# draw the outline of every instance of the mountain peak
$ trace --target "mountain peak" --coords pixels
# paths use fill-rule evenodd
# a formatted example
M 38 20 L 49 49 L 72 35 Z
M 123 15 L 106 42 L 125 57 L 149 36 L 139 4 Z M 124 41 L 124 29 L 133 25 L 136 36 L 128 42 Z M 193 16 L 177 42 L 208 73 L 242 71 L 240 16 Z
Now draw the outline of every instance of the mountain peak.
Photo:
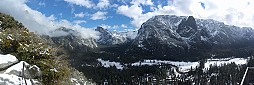
M 189 16 L 186 21 L 185 23 L 187 23 L 185 24 L 195 29 L 197 28 L 196 21 L 194 17 L 193 16 Z
M 126 43 L 130 41 L 127 37 L 127 32 L 111 32 L 106 29 L 102 28 L 104 27 L 99 27 L 99 26 L 94 30 L 99 32 L 101 33 L 100 35 L 100 39 L 97 40 L 97 43 L 103 45 L 110 45 L 121 44 Z
M 107 29 L 106 29 L 102 27 L 99 26 L 94 30 L 99 32 L 102 33 L 107 33 Z
M 195 18 L 192 16 L 188 16 L 187 21 L 195 21 Z
M 197 26 L 195 18 L 193 16 L 189 16 L 186 20 L 183 19 L 181 23 L 178 25 L 178 29 L 176 30 L 180 35 L 184 37 L 188 37 L 192 35 L 197 32 Z

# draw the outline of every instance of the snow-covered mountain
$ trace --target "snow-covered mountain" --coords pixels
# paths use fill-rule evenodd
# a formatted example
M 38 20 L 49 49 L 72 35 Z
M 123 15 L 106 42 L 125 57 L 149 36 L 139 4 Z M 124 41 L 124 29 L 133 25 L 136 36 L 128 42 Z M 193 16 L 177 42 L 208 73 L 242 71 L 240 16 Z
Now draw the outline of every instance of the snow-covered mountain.
M 101 32 L 100 37 L 97 41 L 98 44 L 105 45 L 111 45 L 122 44 L 130 42 L 134 39 L 137 33 L 137 31 L 133 31 L 119 32 L 115 32 L 117 31 L 112 32 L 108 31 L 108 30 L 101 27 L 98 27 L 94 30 L 100 32 L 100 34 Z
M 135 44 L 140 45 L 146 40 L 153 37 L 158 39 L 163 43 L 176 47 L 178 46 L 183 47 L 183 45 L 189 46 L 191 43 L 206 42 L 212 44 L 225 44 L 225 45 L 234 43 L 239 41 L 240 40 L 249 40 L 254 39 L 254 30 L 251 28 L 242 28 L 234 26 L 226 25 L 224 23 L 212 20 L 198 19 L 196 19 L 192 16 L 186 17 L 182 16 L 182 17 L 175 16 L 159 15 L 161 16 L 156 16 L 150 19 L 142 25 L 140 29 L 136 39 L 135 40 Z
M 236 26 L 226 25 L 224 23 L 209 19 L 208 20 L 202 19 L 196 19 L 192 16 L 185 16 L 165 15 L 159 15 L 151 18 L 144 23 L 142 25 L 138 32 L 137 36 L 134 41 L 131 48 L 126 51 L 128 52 L 141 54 L 145 56 L 162 56 L 166 57 L 171 56 L 189 56 L 194 55 L 196 56 L 205 55 L 207 51 L 210 51 L 215 48 L 220 46 L 224 46 L 226 48 L 231 48 L 229 46 L 234 46 L 252 42 L 254 39 L 254 29 L 245 27 L 241 28 Z

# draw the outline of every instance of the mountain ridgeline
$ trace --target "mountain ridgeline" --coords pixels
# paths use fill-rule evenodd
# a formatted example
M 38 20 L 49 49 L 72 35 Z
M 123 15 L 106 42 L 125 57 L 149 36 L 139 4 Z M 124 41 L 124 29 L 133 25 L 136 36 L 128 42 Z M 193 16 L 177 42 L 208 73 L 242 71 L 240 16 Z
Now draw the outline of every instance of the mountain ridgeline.
M 192 61 L 196 61 L 202 59 L 210 58 L 241 57 L 248 57 L 254 54 L 254 50 L 252 49 L 254 46 L 254 31 L 252 28 L 244 27 L 240 27 L 229 25 L 225 25 L 224 23 L 209 19 L 197 19 L 192 16 L 186 16 L 164 15 L 159 15 L 151 18 L 142 24 L 137 34 L 134 30 L 132 33 L 138 35 L 134 38 L 128 37 L 128 32 L 111 32 L 101 27 L 98 27 L 94 30 L 100 32 L 100 38 L 96 40 L 94 39 L 84 39 L 80 36 L 78 36 L 79 32 L 71 29 L 65 28 L 60 28 L 52 32 L 63 31 L 69 34 L 66 36 L 51 37 L 53 42 L 61 44 L 71 50 L 73 51 L 69 53 L 83 53 L 82 56 L 87 56 L 86 53 L 94 55 L 95 53 L 97 57 L 92 57 L 95 58 L 106 56 L 110 56 L 102 58 L 110 58 L 110 60 L 120 61 L 133 62 L 144 59 L 164 59 L 169 60 Z
M 127 55 L 131 56 L 135 58 L 141 58 L 139 57 L 145 58 L 159 59 L 180 60 L 196 60 L 213 57 L 247 57 L 253 55 L 254 51 L 252 48 L 254 47 L 254 29 L 245 27 L 242 28 L 234 26 L 229 25 L 225 25 L 224 23 L 216 21 L 209 19 L 196 19 L 192 16 L 187 17 L 185 16 L 163 15 L 153 17 L 144 23 L 143 23 L 141 27 L 138 31 L 138 33 L 135 39 L 129 48 L 125 51 Z

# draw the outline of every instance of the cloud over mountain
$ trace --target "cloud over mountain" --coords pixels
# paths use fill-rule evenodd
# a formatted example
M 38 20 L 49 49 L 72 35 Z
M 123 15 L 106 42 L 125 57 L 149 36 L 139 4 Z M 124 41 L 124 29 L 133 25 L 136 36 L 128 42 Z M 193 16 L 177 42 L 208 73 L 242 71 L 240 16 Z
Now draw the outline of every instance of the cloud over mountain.
M 26 5 L 27 1 L 25 0 L 17 0 L 19 1 L 13 0 L 2 0 L 0 4 L 0 12 L 8 14 L 12 16 L 17 20 L 25 25 L 30 31 L 35 32 L 39 34 L 47 35 L 51 34 L 49 32 L 58 28 L 61 27 L 71 28 L 72 29 L 77 30 L 82 33 L 83 38 L 98 38 L 98 32 L 97 32 L 92 29 L 88 29 L 81 26 L 77 23 L 83 23 L 86 21 L 77 21 L 76 24 L 64 19 L 57 20 L 55 16 L 54 15 L 48 16 L 47 16 L 36 10 L 32 9 Z
M 139 3 L 145 3 L 145 1 L 137 3 L 138 2 L 134 0 L 129 4 L 131 5 L 122 5 L 118 7 L 117 12 L 118 13 L 126 16 L 132 19 L 131 24 L 139 28 L 142 23 L 148 19 L 155 15 L 172 15 L 185 16 L 190 15 L 194 16 L 198 18 L 209 19 L 213 19 L 224 22 L 224 23 L 232 25 L 245 26 L 254 27 L 254 12 L 250 10 L 254 9 L 254 1 L 248 0 L 242 1 L 244 0 L 225 0 L 221 1 L 207 0 L 168 0 L 168 4 L 166 5 L 158 4 L 155 6 L 150 6 L 150 11 L 146 12 L 143 5 Z

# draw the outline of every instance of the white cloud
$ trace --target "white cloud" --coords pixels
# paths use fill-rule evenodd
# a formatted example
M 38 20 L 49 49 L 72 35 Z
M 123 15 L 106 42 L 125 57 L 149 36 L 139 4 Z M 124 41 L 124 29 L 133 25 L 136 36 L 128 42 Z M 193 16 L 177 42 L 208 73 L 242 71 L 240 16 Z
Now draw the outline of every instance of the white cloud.
M 134 39 L 135 39 L 136 35 L 137 37 L 138 32 L 135 30 L 127 30 L 127 34 L 126 32 L 127 36 L 127 38 Z
M 118 25 L 114 25 L 112 26 L 104 24 L 103 24 L 99 26 L 105 29 L 118 29 L 120 27 Z
M 107 19 L 107 15 L 106 17 L 107 12 L 103 12 L 99 11 L 93 14 L 92 15 L 91 19 L 93 20 L 97 20 L 102 19 L 103 20 Z
M 112 4 L 114 5 L 111 5 L 111 7 L 118 7 L 120 5 L 116 4 Z
M 98 3 L 97 4 L 92 1 L 94 0 L 63 0 L 69 3 L 77 5 L 88 8 L 99 9 L 105 9 L 113 7 L 118 7 L 118 5 L 116 4 L 110 4 L 110 0 L 98 0 Z
M 131 5 L 130 7 L 125 5 L 123 6 L 119 6 L 117 10 L 117 13 L 122 14 L 133 19 L 131 22 L 132 26 L 133 24 L 134 26 L 139 28 L 141 24 L 145 21 L 151 17 L 145 17 L 142 12 L 143 12 L 142 7 L 138 5 Z
M 64 13 L 60 13 L 57 15 L 61 17 L 59 18 L 62 18 L 63 14 Z
M 108 29 L 112 27 L 109 25 L 103 24 L 99 26 L 103 28 L 106 29 Z
M 40 1 L 38 4 L 40 6 L 46 6 L 46 4 L 45 3 Z
M 229 0 L 217 1 L 201 0 L 205 5 L 205 9 L 202 9 L 202 6 L 200 6 L 199 2 L 197 2 L 193 1 L 190 5 L 190 9 L 195 17 L 204 18 L 209 18 L 221 21 L 227 24 L 235 25 L 240 26 L 247 26 L 254 27 L 253 19 L 254 11 L 252 11 L 254 7 L 254 1 L 252 0 Z
M 98 39 L 99 37 L 99 33 L 96 31 L 91 29 L 85 28 L 77 24 L 73 24 L 67 20 L 63 20 L 65 19 L 61 20 L 57 22 L 55 22 L 57 28 L 62 27 L 70 28 L 77 31 L 81 33 L 81 36 L 86 39 L 91 38 Z
M 152 1 L 153 0 L 133 0 L 129 3 L 137 5 L 143 4 L 141 5 L 154 5 Z
M 30 30 L 29 31 L 35 32 L 39 34 L 43 34 L 47 35 L 51 34 L 49 32 L 56 29 L 60 27 L 64 27 L 73 29 L 78 31 L 81 32 L 83 38 L 98 38 L 98 32 L 94 31 L 95 30 L 85 28 L 80 26 L 81 25 L 73 24 L 66 20 L 59 20 L 58 22 L 54 16 L 55 15 L 52 15 L 48 17 L 43 14 L 42 13 L 32 9 L 25 4 L 26 2 L 26 0 L 1 0 L 0 7 L 0 12 L 8 14 L 12 16 L 17 20 L 22 23 L 26 27 Z
M 71 14 L 73 14 L 75 10 L 74 6 L 73 5 L 73 4 L 68 5 L 70 6 L 71 10 Z
M 116 29 L 120 28 L 119 27 L 118 25 L 115 25 L 111 28 Z
M 86 21 L 84 20 L 75 20 L 72 22 L 78 25 L 80 25 L 82 23 L 86 23 Z
M 88 8 L 90 8 L 94 6 L 94 3 L 92 1 L 88 0 L 63 0 L 72 4 L 73 4 L 81 6 Z
M 12 16 L 17 20 L 21 22 L 32 31 L 37 32 L 41 34 L 46 34 L 46 31 L 49 30 L 44 28 L 48 28 L 50 29 L 53 25 L 52 20 L 54 20 L 53 15 L 51 17 L 47 17 L 41 13 L 37 11 L 33 10 L 26 5 L 26 0 L 17 0 L 19 1 L 13 0 L 2 0 L 0 4 L 0 12 L 10 14 Z M 39 22 L 41 23 L 38 23 Z
M 86 15 L 88 15 L 82 12 L 76 14 L 75 12 L 74 15 L 76 17 L 82 18 Z
M 99 0 L 99 3 L 97 4 L 97 8 L 102 9 L 108 8 L 110 5 L 110 4 L 109 0 Z
M 121 27 L 124 28 L 128 28 L 128 26 L 124 24 L 122 24 Z
M 136 19 L 140 16 L 142 15 L 142 11 L 143 11 L 141 6 L 135 5 L 130 6 L 130 7 L 127 5 L 121 5 L 123 6 L 119 6 L 117 10 L 117 13 L 122 14 L 128 17 Z
M 132 19 L 131 24 L 138 28 L 139 28 L 141 24 L 150 18 L 156 15 L 172 15 L 183 16 L 187 16 L 191 15 L 197 18 L 210 19 L 218 20 L 227 24 L 241 26 L 247 26 L 254 27 L 254 11 L 252 11 L 254 7 L 254 1 L 250 0 L 225 0 L 221 1 L 209 0 L 170 0 L 168 1 L 168 5 L 165 6 L 161 5 L 154 6 L 150 6 L 150 12 L 148 12 L 144 13 L 144 9 L 142 9 L 142 5 L 149 5 L 144 3 L 146 1 L 150 1 L 148 0 L 133 0 L 130 5 L 122 5 L 118 7 L 117 12 L 118 13 L 126 16 Z M 204 3 L 205 9 L 201 6 L 201 2 Z
M 58 37 L 63 36 L 69 35 L 70 33 L 63 31 L 55 31 L 51 33 L 50 36 Z

